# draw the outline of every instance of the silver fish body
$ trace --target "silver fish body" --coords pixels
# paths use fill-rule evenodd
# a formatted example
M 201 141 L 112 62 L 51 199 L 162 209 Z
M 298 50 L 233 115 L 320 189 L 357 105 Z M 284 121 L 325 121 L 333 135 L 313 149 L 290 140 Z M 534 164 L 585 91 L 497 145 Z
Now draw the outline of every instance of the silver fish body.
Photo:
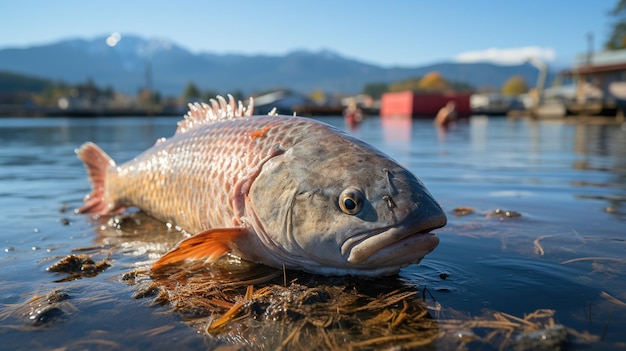
M 157 144 L 132 160 L 118 166 L 94 144 L 87 143 L 77 152 L 89 171 L 94 190 L 79 211 L 103 214 L 112 213 L 126 207 L 137 207 L 158 219 L 179 225 L 188 232 L 198 234 L 184 241 L 154 264 L 153 268 L 189 258 L 216 258 L 228 252 L 248 260 L 279 268 L 283 267 L 330 275 L 345 274 L 371 276 L 393 274 L 406 265 L 418 262 L 438 245 L 439 239 L 429 231 L 446 225 L 446 215 L 421 181 L 409 171 L 375 148 L 333 127 L 311 119 L 283 116 L 247 116 L 231 104 L 195 106 L 173 136 Z

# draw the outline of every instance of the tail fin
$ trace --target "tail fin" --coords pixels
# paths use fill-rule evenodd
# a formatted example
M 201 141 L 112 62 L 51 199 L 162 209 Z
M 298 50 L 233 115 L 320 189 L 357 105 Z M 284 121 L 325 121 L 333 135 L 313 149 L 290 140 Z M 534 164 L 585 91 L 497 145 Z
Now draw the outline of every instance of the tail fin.
M 85 197 L 83 206 L 76 210 L 77 213 L 87 213 L 108 214 L 114 209 L 109 205 L 109 201 L 105 196 L 105 187 L 107 171 L 108 167 L 115 167 L 115 162 L 101 149 L 95 144 L 91 142 L 87 142 L 76 150 L 77 156 L 83 161 L 88 173 L 92 186 L 92 192 Z

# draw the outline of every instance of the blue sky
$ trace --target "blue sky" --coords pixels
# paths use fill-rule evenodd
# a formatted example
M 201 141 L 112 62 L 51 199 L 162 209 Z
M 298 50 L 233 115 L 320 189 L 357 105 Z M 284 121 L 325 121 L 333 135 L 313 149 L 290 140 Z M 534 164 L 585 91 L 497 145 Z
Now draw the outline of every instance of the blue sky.
M 492 61 L 514 63 L 529 55 L 533 55 L 552 65 L 568 67 L 577 55 L 587 51 L 589 32 L 593 35 L 594 49 L 600 51 L 611 30 L 612 18 L 607 14 L 619 0 L 523 0 L 445 1 L 407 0 L 399 1 L 340 0 L 284 1 L 279 0 L 245 1 L 207 1 L 179 0 L 166 2 L 117 0 L 99 1 L 31 1 L 3 1 L 0 7 L 0 48 L 33 46 L 68 38 L 92 38 L 113 33 L 134 34 L 149 38 L 168 39 L 193 52 L 256 54 L 282 54 L 299 49 L 316 50 L 328 49 L 347 57 L 385 66 L 416 66 L 444 61 L 474 61 L 488 58 Z

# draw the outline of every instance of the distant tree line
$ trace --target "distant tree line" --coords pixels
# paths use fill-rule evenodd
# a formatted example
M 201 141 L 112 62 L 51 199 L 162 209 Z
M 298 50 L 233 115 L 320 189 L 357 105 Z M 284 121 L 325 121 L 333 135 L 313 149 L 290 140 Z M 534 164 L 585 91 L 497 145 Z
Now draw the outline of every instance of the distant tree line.
M 412 78 L 392 83 L 382 83 L 380 82 L 367 84 L 363 89 L 363 93 L 371 96 L 375 99 L 379 99 L 385 92 L 412 91 L 422 93 L 430 93 L 450 91 L 461 92 L 474 92 L 479 91 L 474 87 L 466 82 L 450 81 L 446 80 L 439 72 L 434 71 L 428 73 L 422 77 Z M 507 80 L 500 90 L 503 95 L 517 95 L 528 92 L 528 86 L 522 76 L 516 75 Z
M 186 86 L 182 94 L 182 99 L 186 102 L 191 102 L 202 101 L 206 102 L 218 95 L 220 95 L 224 97 L 228 94 L 232 95 L 236 100 L 244 100 L 245 96 L 241 90 L 237 90 L 230 92 L 220 92 L 216 90 L 211 89 L 202 91 L 196 86 L 194 82 L 189 82 Z
M 434 71 L 426 74 L 425 76 L 412 78 L 388 84 L 386 83 L 375 83 L 367 84 L 364 88 L 362 92 L 369 95 L 376 99 L 379 99 L 383 93 L 388 92 L 405 91 L 426 92 L 460 91 L 475 91 L 474 87 L 466 83 L 446 80 L 439 72 Z
M 116 93 L 112 87 L 99 87 L 90 79 L 83 83 L 71 84 L 32 77 L 10 72 L 0 72 L 0 104 L 25 104 L 30 103 L 42 106 L 56 106 L 60 98 L 66 97 L 83 99 L 88 101 L 107 100 L 114 101 L 120 94 Z M 384 92 L 406 91 L 427 92 L 425 93 L 452 91 L 463 92 L 473 92 L 477 89 L 466 83 L 446 80 L 439 72 L 431 72 L 422 77 L 411 78 L 391 83 L 370 83 L 363 87 L 363 93 L 379 100 Z M 159 93 L 143 88 L 139 89 L 134 99 L 135 103 L 141 106 L 180 105 L 190 102 L 203 101 L 208 101 L 218 95 L 224 96 L 229 93 L 239 100 L 245 99 L 246 95 L 240 90 L 228 92 L 212 89 L 202 90 L 193 82 L 189 82 L 179 97 L 163 99 Z M 528 87 L 522 76 L 513 76 L 501 87 L 501 92 L 506 95 L 517 95 L 528 91 Z M 321 103 L 327 100 L 327 94 L 320 90 L 316 90 L 309 93 L 312 100 Z M 266 92 L 256 92 L 260 95 Z
M 47 89 L 52 85 L 52 82 L 48 80 L 34 77 L 27 76 L 11 72 L 0 71 L 0 93 L 6 93 L 18 91 L 27 92 L 42 92 Z
M 0 103 L 11 104 L 33 103 L 44 106 L 47 105 L 55 105 L 60 97 L 81 97 L 88 100 L 94 100 L 100 97 L 109 98 L 113 97 L 114 91 L 112 87 L 102 88 L 98 87 L 90 78 L 85 83 L 71 84 L 63 82 L 55 82 L 51 80 L 34 77 L 11 72 L 0 71 Z
M 614 21 L 612 30 L 608 40 L 605 43 L 605 48 L 609 50 L 617 50 L 626 48 L 626 0 L 619 0 L 615 7 L 609 13 L 610 16 L 614 18 Z
M 52 82 L 48 80 L 34 77 L 27 76 L 11 72 L 0 71 L 0 103 L 7 104 L 23 104 L 29 101 L 34 94 L 40 94 L 53 86 Z

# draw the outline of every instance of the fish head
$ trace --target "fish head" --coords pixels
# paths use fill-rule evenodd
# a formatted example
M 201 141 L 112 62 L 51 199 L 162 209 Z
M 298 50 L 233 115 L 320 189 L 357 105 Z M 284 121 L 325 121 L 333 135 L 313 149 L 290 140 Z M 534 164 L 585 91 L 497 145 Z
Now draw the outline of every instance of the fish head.
M 308 138 L 290 147 L 283 153 L 268 160 L 252 184 L 248 197 L 247 211 L 253 213 L 251 221 L 265 250 L 263 254 L 256 252 L 259 261 L 278 267 L 283 266 L 327 275 L 344 274 L 374 276 L 395 273 L 407 265 L 418 262 L 438 245 L 439 239 L 429 231 L 446 225 L 445 213 L 420 180 L 409 171 L 376 149 L 345 134 L 333 133 L 329 136 Z M 256 253 L 246 253 L 251 257 Z

